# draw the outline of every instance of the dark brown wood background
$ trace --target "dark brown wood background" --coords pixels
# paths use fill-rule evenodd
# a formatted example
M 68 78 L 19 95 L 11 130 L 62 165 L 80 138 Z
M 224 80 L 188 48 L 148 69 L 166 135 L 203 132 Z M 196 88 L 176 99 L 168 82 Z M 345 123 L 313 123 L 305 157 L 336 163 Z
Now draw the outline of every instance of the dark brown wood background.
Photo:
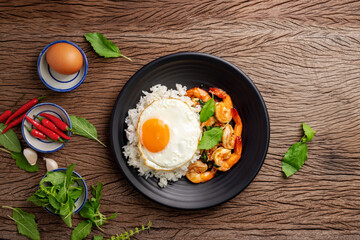
M 36 96 L 53 94 L 47 101 L 61 105 L 71 114 L 85 117 L 97 127 L 100 139 L 109 145 L 109 122 L 115 99 L 128 79 L 145 64 L 163 55 L 183 51 L 196 51 L 210 53 L 226 59 L 240 68 L 253 80 L 265 99 L 271 120 L 271 139 L 268 155 L 259 174 L 246 190 L 230 201 L 214 208 L 198 211 L 183 211 L 166 208 L 149 200 L 133 188 L 120 172 L 109 148 L 105 149 L 94 141 L 76 136 L 63 150 L 45 156 L 56 159 L 61 167 L 76 163 L 76 170 L 86 179 L 88 186 L 100 181 L 105 184 L 101 209 L 104 214 L 120 213 L 116 219 L 103 226 L 107 237 L 152 221 L 154 226 L 150 232 L 139 235 L 139 239 L 360 239 L 360 145 L 359 141 L 360 131 L 360 2 L 352 0 L 326 1 L 232 1 L 194 0 L 178 1 L 165 0 L 121 1 L 0 1 L 0 111 L 10 108 L 21 95 L 25 94 L 23 102 Z M 28 173 L 18 169 L 7 153 L 0 153 L 0 205 L 11 205 L 36 214 L 42 239 L 68 239 L 71 232 L 60 219 L 25 201 L 37 188 L 40 179 L 46 171 L 43 160 L 39 160 L 39 173 Z M 67 93 L 55 93 L 45 87 L 37 75 L 36 62 L 40 52 L 48 43 L 62 39 L 73 41 L 85 51 L 89 62 L 88 77 L 78 89 Z M 318 132 L 309 146 L 309 157 L 303 168 L 289 179 L 285 179 L 281 171 L 281 160 L 288 147 L 301 138 L 301 122 L 306 122 Z M 105 59 L 96 55 L 82 34 L 98 31 L 118 45 L 122 53 L 132 58 L 133 63 L 122 59 Z M 17 231 L 14 223 L 6 217 L 11 211 L 0 209 L 0 239 L 24 239 Z M 80 219 L 78 215 L 73 221 L 76 225 Z M 90 236 L 101 233 L 95 229 Z

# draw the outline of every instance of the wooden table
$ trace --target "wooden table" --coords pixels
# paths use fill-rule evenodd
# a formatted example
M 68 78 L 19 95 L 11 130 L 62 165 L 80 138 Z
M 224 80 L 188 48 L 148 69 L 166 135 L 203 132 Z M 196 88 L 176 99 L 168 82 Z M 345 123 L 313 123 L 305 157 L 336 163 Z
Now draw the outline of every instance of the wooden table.
M 115 99 L 128 79 L 145 64 L 163 55 L 183 51 L 196 51 L 210 53 L 228 60 L 243 70 L 254 82 L 262 94 L 267 105 L 271 122 L 271 140 L 266 160 L 260 172 L 247 189 L 230 201 L 214 208 L 198 211 L 179 211 L 156 204 L 134 189 L 121 173 L 110 151 L 93 141 L 77 136 L 64 149 L 52 154 L 38 154 L 56 159 L 62 168 L 76 162 L 76 171 L 82 174 L 89 186 L 98 182 L 104 182 L 104 189 L 101 210 L 106 215 L 119 212 L 118 217 L 103 226 L 105 236 L 110 236 L 152 221 L 152 231 L 136 236 L 140 239 L 360 239 L 360 139 L 360 81 L 360 3 L 356 1 L 259 1 L 169 1 L 108 1 L 85 1 L 1 1 L 0 6 L 0 111 L 11 108 L 23 93 L 23 101 L 42 95 L 52 95 L 46 100 L 60 105 L 71 114 L 86 118 L 97 127 L 99 138 L 109 145 L 109 122 Z M 18 168 L 8 154 L 0 152 L 0 205 L 19 207 L 36 214 L 42 239 L 69 239 L 71 231 L 60 219 L 25 201 L 37 188 L 40 178 L 46 173 L 44 161 L 39 160 L 39 172 L 29 174 Z M 73 41 L 85 51 L 89 62 L 89 71 L 86 79 L 80 87 L 68 93 L 56 93 L 44 86 L 37 74 L 36 64 L 39 53 L 48 43 L 61 39 Z M 305 122 L 318 132 L 309 146 L 309 157 L 303 168 L 289 179 L 285 179 L 281 170 L 281 160 L 288 148 L 302 137 L 301 122 Z M 82 35 L 89 32 L 100 32 L 119 46 L 121 52 L 135 61 L 129 62 L 122 58 L 106 59 L 97 56 Z M 24 239 L 17 231 L 15 224 L 6 217 L 11 211 L 0 209 L 0 239 Z M 76 225 L 82 219 L 77 215 L 73 221 Z M 102 234 L 96 229 L 90 236 Z M 27 146 L 21 138 L 22 146 Z M 21 136 L 19 128 L 16 133 Z

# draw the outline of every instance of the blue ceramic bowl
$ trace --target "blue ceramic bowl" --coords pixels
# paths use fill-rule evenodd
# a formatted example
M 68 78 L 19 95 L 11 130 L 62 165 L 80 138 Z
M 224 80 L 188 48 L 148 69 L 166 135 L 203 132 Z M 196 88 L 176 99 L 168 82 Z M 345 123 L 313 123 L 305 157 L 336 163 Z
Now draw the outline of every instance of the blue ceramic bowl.
M 64 147 L 65 144 L 60 142 L 56 142 L 49 140 L 45 140 L 37 138 L 31 135 L 25 126 L 32 128 L 34 128 L 28 121 L 27 122 L 24 117 L 22 124 L 22 132 L 23 138 L 29 146 L 37 152 L 48 153 L 54 152 L 59 150 Z M 55 116 L 59 118 L 64 122 L 71 128 L 72 127 L 70 118 L 66 111 L 58 105 L 51 103 L 40 103 L 31 108 L 26 114 L 29 118 L 35 119 L 34 115 L 37 116 L 43 113 L 47 113 Z M 71 132 L 69 132 L 68 135 L 71 136 Z
M 78 199 L 75 200 L 75 208 L 74 212 L 75 214 L 79 212 L 82 209 L 86 202 L 88 194 L 88 191 L 87 186 L 84 180 L 77 172 L 73 171 L 73 175 L 74 175 L 79 178 L 82 178 L 77 180 L 76 181 L 75 186 L 81 186 L 85 189 L 84 190 Z M 45 210 L 54 215 L 59 216 L 59 215 L 55 213 L 49 208 L 44 207 Z M 61 171 L 66 172 L 66 168 L 59 168 L 52 171 L 50 172 L 54 172 Z M 47 175 L 46 173 L 42 179 L 46 177 Z
M 67 92 L 75 89 L 80 86 L 86 77 L 88 69 L 88 62 L 85 54 L 81 48 L 74 43 L 69 41 L 64 40 L 60 40 L 51 43 L 44 48 L 41 52 L 38 59 L 37 66 L 38 73 L 40 78 L 45 85 L 52 90 L 59 92 Z M 81 53 L 83 57 L 83 65 L 81 69 L 77 73 L 70 75 L 65 75 L 55 72 L 48 64 L 46 60 L 46 53 L 49 47 L 57 43 L 67 43 L 72 45 L 76 47 Z

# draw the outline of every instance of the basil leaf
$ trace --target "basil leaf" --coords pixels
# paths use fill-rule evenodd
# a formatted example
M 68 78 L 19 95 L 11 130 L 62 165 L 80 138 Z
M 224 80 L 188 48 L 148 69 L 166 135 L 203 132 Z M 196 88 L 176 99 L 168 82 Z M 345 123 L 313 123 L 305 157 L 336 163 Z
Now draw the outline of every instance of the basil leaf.
M 94 236 L 93 239 L 94 240 L 103 240 L 103 236 L 101 235 L 96 235 L 98 236 Z
M 81 188 L 75 188 L 70 190 L 69 193 L 70 198 L 74 199 L 72 200 L 77 200 L 75 199 L 79 198 L 83 191 L 83 190 L 82 186 Z
M 47 173 L 46 177 L 43 178 L 40 183 L 41 184 L 45 182 L 49 182 L 53 185 L 63 185 L 66 177 L 65 173 L 58 171 L 56 172 L 47 172 Z
M 71 180 L 73 173 L 73 169 L 74 171 L 75 164 L 72 164 L 67 168 L 66 173 L 65 183 L 67 188 L 69 188 L 69 185 L 70 187 L 72 181 Z
M 60 210 L 60 207 L 61 205 L 54 196 L 48 196 L 49 202 L 52 207 L 57 210 Z
M 27 200 L 27 201 L 31 201 L 32 202 L 36 205 L 40 207 L 45 207 L 49 205 L 49 202 L 47 198 L 42 199 L 42 198 L 37 197 L 36 195 L 34 195 L 30 196 Z
M 101 196 L 102 198 L 102 192 L 101 194 L 103 187 L 103 185 L 101 182 L 97 183 L 97 185 L 96 189 L 94 185 L 92 185 L 92 195 L 95 197 L 96 201 L 100 202 Z
M 0 145 L 4 146 L 7 149 L 13 152 L 21 152 L 21 146 L 19 140 L 16 135 L 13 129 L 8 130 L 5 134 L 1 134 L 1 132 L 5 129 L 5 125 L 2 123 L 0 123 Z
M 97 54 L 106 58 L 115 57 L 123 57 L 131 62 L 132 60 L 124 55 L 121 54 L 119 48 L 113 43 L 109 40 L 104 37 L 101 33 L 88 33 L 84 35 L 86 39 L 91 45 Z
M 33 240 L 40 240 L 40 235 L 37 227 L 37 223 L 35 221 L 35 215 L 24 211 L 19 208 L 14 208 L 7 206 L 3 206 L 3 208 L 8 208 L 13 210 L 12 217 L 9 216 L 12 220 L 16 222 L 18 231 L 21 234 Z
M 83 136 L 93 140 L 95 140 L 105 147 L 107 146 L 97 138 L 98 137 L 96 129 L 92 124 L 85 119 L 80 117 L 74 116 L 70 116 L 70 117 L 72 124 L 72 132 L 73 134 Z
M 82 221 L 84 222 L 80 222 L 74 229 L 71 234 L 71 240 L 81 240 L 85 238 L 90 234 L 92 226 L 92 223 L 88 221 Z
M 72 207 L 71 201 L 69 198 L 68 201 L 63 205 L 61 205 L 59 214 L 64 222 L 71 228 L 72 226 L 71 218 L 73 206 Z
M 307 159 L 308 151 L 307 146 L 305 143 L 299 142 L 291 146 L 285 154 L 283 159 L 282 162 L 282 170 L 285 174 L 287 178 L 288 177 L 292 175 L 300 169 L 303 165 Z
M 210 99 L 210 100 L 206 102 L 200 112 L 200 122 L 206 122 L 210 117 L 214 115 L 215 109 L 215 102 L 213 98 Z
M 38 165 L 36 164 L 32 166 L 29 164 L 22 152 L 13 152 L 12 151 L 11 156 L 15 161 L 16 159 L 16 164 L 19 168 L 24 170 L 28 172 L 37 172 L 38 170 Z
M 65 186 L 61 187 L 57 195 L 57 199 L 60 203 L 64 203 L 66 200 L 66 194 L 67 190 Z
M 304 136 L 302 137 L 301 142 L 305 143 L 309 142 L 313 139 L 314 135 L 317 132 L 313 130 L 306 124 L 304 122 L 302 125 L 304 133 Z
M 116 218 L 116 217 L 118 214 L 116 211 L 114 214 L 109 217 L 106 218 L 106 220 L 108 220 Z
M 210 149 L 212 148 L 220 142 L 223 134 L 223 130 L 221 128 L 217 127 L 213 127 L 213 128 L 209 130 L 204 132 L 202 137 L 199 143 L 198 148 L 199 149 Z

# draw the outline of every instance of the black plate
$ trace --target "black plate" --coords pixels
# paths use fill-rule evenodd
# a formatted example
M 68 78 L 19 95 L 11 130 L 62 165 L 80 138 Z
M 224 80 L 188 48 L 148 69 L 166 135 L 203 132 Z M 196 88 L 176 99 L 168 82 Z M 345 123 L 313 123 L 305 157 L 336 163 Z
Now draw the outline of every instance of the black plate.
M 251 80 L 240 70 L 229 62 L 209 54 L 188 52 L 168 55 L 155 60 L 146 65 L 133 75 L 123 88 L 118 97 L 114 107 L 111 122 L 111 144 L 114 156 L 124 174 L 133 186 L 146 196 L 155 201 L 166 206 L 181 209 L 201 209 L 214 206 L 229 200 L 238 194 L 248 186 L 258 173 L 265 159 L 269 143 L 270 133 L 270 128 L 267 110 L 261 95 Z M 136 169 L 127 165 L 127 161 L 122 152 L 122 147 L 128 142 L 124 131 L 126 127 L 125 120 L 129 109 L 134 108 L 142 95 L 143 90 L 147 91 L 156 84 L 161 84 L 171 88 L 175 88 L 176 82 L 189 88 L 196 87 L 217 87 L 223 89 L 231 96 L 234 106 L 238 111 L 243 121 L 243 153 L 239 162 L 227 172 L 220 174 L 210 181 L 200 184 L 194 184 L 183 178 L 165 188 L 161 188 L 157 185 L 158 181 L 154 178 L 145 179 L 139 175 Z

